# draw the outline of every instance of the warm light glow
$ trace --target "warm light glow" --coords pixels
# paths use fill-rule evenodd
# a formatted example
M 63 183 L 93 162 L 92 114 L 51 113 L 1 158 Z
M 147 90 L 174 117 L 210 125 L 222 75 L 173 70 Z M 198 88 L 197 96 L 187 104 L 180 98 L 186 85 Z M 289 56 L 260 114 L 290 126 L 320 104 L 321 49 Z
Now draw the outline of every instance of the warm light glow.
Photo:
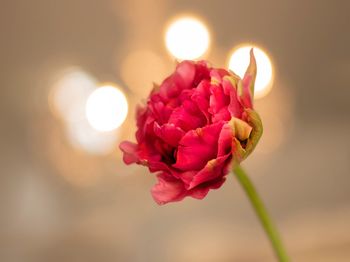
M 131 52 L 127 54 L 125 58 L 119 65 L 119 67 L 121 63 L 121 69 L 120 73 L 123 80 L 132 92 L 142 98 L 147 97 L 153 88 L 153 83 L 160 84 L 165 77 L 170 73 L 172 66 L 171 67 L 156 53 L 146 49 L 140 49 Z
M 257 75 L 255 85 L 255 93 L 254 91 L 255 98 L 261 98 L 268 94 L 272 88 L 273 80 L 273 69 L 271 60 L 267 54 L 263 50 L 258 47 L 250 45 L 245 45 L 235 49 L 232 54 L 229 60 L 229 66 L 228 64 L 229 69 L 236 73 L 242 78 L 249 63 L 249 52 L 252 46 L 254 49 L 254 54 L 256 58 L 257 66 Z
M 264 155 L 275 154 L 285 142 L 288 141 L 289 136 L 292 134 L 294 125 L 294 100 L 293 89 L 287 87 L 281 80 L 279 83 L 279 88 L 263 99 L 255 101 L 254 106 L 261 118 L 264 128 L 264 133 L 256 148 L 256 153 L 260 153 Z
M 166 46 L 170 53 L 175 57 L 182 60 L 187 59 L 196 59 L 202 56 L 207 50 L 209 46 L 210 39 L 208 30 L 204 24 L 196 18 L 190 17 L 183 17 L 174 21 L 167 29 L 165 37 Z
M 89 97 L 86 104 L 85 110 L 88 121 L 92 127 L 99 131 L 110 131 L 119 127 L 124 121 L 127 115 L 128 109 L 128 104 L 125 95 L 118 89 L 110 85 L 106 85 L 99 88 L 92 92 Z
M 118 140 L 118 130 L 114 130 L 109 132 L 100 132 L 95 129 L 90 125 L 86 119 L 84 121 L 80 121 L 67 125 L 66 132 L 68 138 L 70 142 L 74 147 L 78 149 L 82 149 L 87 152 L 94 154 L 104 155 L 112 152 L 116 148 L 116 144 Z
M 85 106 L 86 100 L 91 92 L 96 89 L 96 80 L 90 75 L 79 68 L 73 67 L 65 70 L 57 76 L 56 80 L 53 85 L 52 91 L 50 92 L 49 101 L 49 105 L 53 113 L 68 122 L 74 122 L 85 118 Z
M 61 72 L 56 78 L 49 96 L 49 105 L 54 114 L 59 117 L 63 121 L 67 137 L 71 145 L 75 148 L 93 154 L 103 155 L 108 154 L 115 150 L 118 139 L 118 130 L 114 130 L 109 132 L 100 132 L 99 129 L 92 125 L 87 116 L 90 115 L 93 123 L 99 125 L 100 123 L 93 120 L 99 112 L 103 115 L 100 120 L 108 122 L 101 127 L 110 130 L 114 129 L 122 123 L 126 116 L 128 106 L 124 95 L 117 89 L 110 85 L 108 86 L 107 90 L 112 90 L 107 92 L 108 99 L 103 99 L 102 107 L 100 106 L 94 107 L 100 103 L 95 101 L 96 97 L 92 100 L 91 108 L 87 114 L 87 102 L 95 93 L 99 94 L 102 90 L 106 95 L 105 87 L 98 88 L 97 81 L 94 77 L 77 67 L 71 67 Z M 118 107 L 123 107 L 119 111 L 113 108 Z M 110 111 L 107 106 L 113 107 Z M 96 95 L 98 101 L 100 96 Z M 111 114 L 115 114 L 112 118 Z M 115 120 L 119 118 L 119 122 Z

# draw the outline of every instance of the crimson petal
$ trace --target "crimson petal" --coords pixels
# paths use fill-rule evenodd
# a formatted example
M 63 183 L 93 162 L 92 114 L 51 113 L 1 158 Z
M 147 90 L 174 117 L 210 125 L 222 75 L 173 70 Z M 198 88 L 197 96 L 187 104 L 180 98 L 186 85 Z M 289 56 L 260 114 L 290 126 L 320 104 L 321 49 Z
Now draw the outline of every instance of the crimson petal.
M 166 204 L 166 203 L 170 202 L 179 201 L 183 199 L 187 194 L 187 192 L 181 180 L 176 179 L 168 174 L 164 172 L 158 175 L 158 183 L 151 188 L 151 193 L 155 201 L 160 205 Z
M 137 152 L 138 148 L 137 144 L 127 141 L 123 141 L 119 146 L 119 147 L 123 152 L 123 161 L 127 164 L 138 163 L 139 161 L 140 160 Z
M 188 189 L 191 189 L 199 185 L 204 183 L 226 175 L 228 170 L 227 169 L 228 164 L 226 160 L 230 159 L 230 154 L 214 159 L 210 160 L 203 169 L 196 174 L 190 184 Z
M 154 125 L 154 131 L 155 135 L 162 139 L 164 142 L 174 147 L 176 147 L 178 144 L 181 138 L 184 136 L 185 132 L 180 128 L 172 124 L 165 124 L 161 126 L 159 124 L 155 122 Z
M 176 162 L 173 167 L 183 170 L 201 170 L 209 160 L 215 158 L 217 154 L 218 143 L 218 139 L 223 123 L 219 122 L 214 124 L 193 130 L 187 132 L 181 140 L 180 139 L 177 155 Z

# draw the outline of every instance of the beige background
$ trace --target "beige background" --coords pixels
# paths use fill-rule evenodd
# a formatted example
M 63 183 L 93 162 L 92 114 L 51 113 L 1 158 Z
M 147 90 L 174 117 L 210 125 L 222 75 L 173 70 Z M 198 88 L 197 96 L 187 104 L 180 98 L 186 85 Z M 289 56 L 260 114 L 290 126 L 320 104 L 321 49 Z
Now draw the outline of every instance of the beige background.
M 184 202 L 157 207 L 148 191 L 155 182 L 155 177 L 139 166 L 126 167 L 122 162 L 120 153 L 116 148 L 111 154 L 97 156 L 75 148 L 69 142 L 64 131 L 64 123 L 50 111 L 48 99 L 55 75 L 66 67 L 79 66 L 102 82 L 114 81 L 124 88 L 131 106 L 127 121 L 120 129 L 120 139 L 133 139 L 134 125 L 134 106 L 149 90 L 153 79 L 158 81 L 170 71 L 175 63 L 164 48 L 163 33 L 167 21 L 179 13 L 193 13 L 202 18 L 211 29 L 212 45 L 207 57 L 215 66 L 225 66 L 227 55 L 233 46 L 248 41 L 256 42 L 270 52 L 276 69 L 275 85 L 271 93 L 257 102 L 256 107 L 262 114 L 266 129 L 265 135 L 255 154 L 244 163 L 278 224 L 293 261 L 350 261 L 350 143 L 349 134 L 350 64 L 349 3 L 345 1 L 223 1 L 160 1 L 150 0 L 112 1 L 54 0 L 12 1 L 1 0 L 0 9 L 0 86 L 1 90 L 0 103 L 0 154 L 0 261 L 133 261 L 137 262 L 208 261 L 274 261 L 270 247 L 242 191 L 233 177 L 229 177 L 222 189 L 211 192 L 203 202 L 187 198 Z M 141 54 L 137 63 L 128 56 L 136 51 Z

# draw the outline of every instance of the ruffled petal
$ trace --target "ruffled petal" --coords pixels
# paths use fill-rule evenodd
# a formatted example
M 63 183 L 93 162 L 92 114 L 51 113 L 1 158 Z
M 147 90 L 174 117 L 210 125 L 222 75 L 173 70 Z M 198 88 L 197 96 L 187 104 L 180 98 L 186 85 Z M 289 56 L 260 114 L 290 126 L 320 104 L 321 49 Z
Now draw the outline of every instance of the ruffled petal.
M 182 181 L 177 179 L 166 173 L 162 173 L 158 175 L 158 183 L 151 188 L 151 193 L 155 201 L 160 205 L 167 204 L 165 203 L 179 201 L 183 199 L 187 194 L 187 190 L 185 189 L 183 184 Z
M 173 109 L 170 104 L 169 106 L 169 100 L 167 104 L 163 104 L 165 103 L 161 101 L 150 101 L 148 105 L 153 114 L 153 118 L 157 119 L 157 122 L 161 124 L 166 123 L 168 120 L 173 110 Z
M 218 84 L 217 85 L 213 84 L 215 85 L 211 85 L 210 92 L 211 92 L 210 101 L 210 105 L 209 112 L 214 115 L 214 114 L 218 113 L 221 109 L 227 107 L 227 106 L 229 103 L 229 96 L 226 96 L 224 93 L 222 86 Z
M 183 89 L 186 89 L 191 88 L 192 85 L 195 77 L 196 69 L 194 63 L 191 61 L 187 61 L 185 60 L 178 64 L 177 68 L 176 69 L 176 75 L 180 77 L 181 79 L 178 84 L 181 84 Z
M 127 164 L 138 163 L 140 159 L 139 158 L 137 151 L 138 151 L 138 147 L 137 144 L 128 141 L 124 141 L 120 143 L 119 148 L 122 150 L 123 154 L 123 161 Z
M 256 62 L 253 51 L 253 47 L 250 52 L 250 63 L 246 71 L 243 79 L 241 83 L 242 87 L 241 86 L 242 90 L 241 101 L 245 108 L 253 108 L 254 91 L 254 87 L 257 69 Z
M 216 81 L 221 83 L 222 79 L 227 75 L 230 74 L 225 69 L 213 68 L 210 72 L 210 77 Z
M 214 81 L 210 88 L 211 93 L 209 102 L 210 104 L 208 111 L 212 116 L 211 121 L 214 123 L 220 121 L 226 121 L 230 120 L 231 116 L 230 112 L 228 110 L 228 106 L 230 102 L 230 96 L 227 96 L 224 92 L 223 88 L 220 83 L 217 83 Z
M 195 102 L 198 108 L 206 119 L 206 124 L 210 123 L 211 117 L 210 118 L 210 114 L 208 111 L 209 106 L 210 88 L 210 84 L 209 80 L 204 80 L 199 83 L 199 85 L 194 90 L 191 99 L 194 103 Z
M 210 189 L 216 189 L 220 188 L 225 181 L 226 180 L 225 177 L 221 177 L 211 182 L 210 182 L 194 188 L 191 190 L 190 191 L 190 196 L 197 199 L 203 199 L 208 193 Z
M 212 123 L 215 123 L 221 121 L 229 121 L 231 119 L 231 115 L 227 108 L 225 107 L 223 108 L 218 112 L 212 116 Z
M 163 205 L 170 202 L 175 202 L 180 201 L 184 198 L 188 196 L 198 199 L 203 199 L 208 193 L 210 189 L 216 189 L 220 188 L 225 181 L 225 177 L 220 177 L 214 180 L 207 182 L 196 187 L 190 190 L 186 190 L 182 181 L 177 179 L 173 177 L 167 173 L 163 172 L 157 176 L 159 181 L 155 184 L 151 190 L 151 194 L 154 199 L 159 205 Z
M 229 124 L 225 124 L 222 128 L 219 136 L 218 143 L 218 150 L 217 157 L 221 157 L 232 152 L 232 143 L 234 136 L 233 130 Z
M 148 136 L 148 138 L 154 136 L 153 127 L 154 118 L 151 111 L 147 108 L 138 107 L 137 112 L 137 126 L 138 128 L 135 135 L 138 143 L 142 143 Z
M 196 62 L 195 66 L 196 68 L 196 72 L 194 80 L 194 86 L 198 85 L 201 81 L 205 80 L 209 80 L 210 78 L 210 72 L 211 68 L 209 66 L 208 62 L 203 60 L 201 61 Z
M 185 133 L 181 128 L 177 127 L 173 124 L 165 124 L 161 126 L 157 123 L 155 121 L 154 126 L 154 131 L 156 135 L 160 138 L 166 143 L 174 147 L 176 147 L 178 144 L 180 140 L 184 135 Z
M 227 169 L 231 155 L 232 154 L 228 154 L 211 160 L 210 160 L 203 169 L 196 174 L 193 178 L 187 189 L 191 189 L 197 186 L 216 179 L 222 177 L 226 175 L 228 170 Z
M 239 100 L 237 92 L 236 80 L 238 84 L 238 81 L 240 81 L 236 79 L 230 76 L 231 77 L 226 76 L 223 80 L 222 84 L 225 94 L 229 95 L 230 101 L 227 108 L 233 118 L 234 117 L 241 118 L 242 114 L 244 110 L 242 105 Z
M 173 167 L 183 170 L 201 170 L 209 160 L 215 158 L 217 153 L 219 135 L 223 124 L 222 122 L 220 122 L 201 128 L 197 128 L 196 130 L 192 130 L 185 134 L 183 138 L 180 140 L 175 164 Z
M 190 130 L 195 129 L 206 124 L 207 123 L 207 119 L 206 118 L 201 112 L 193 101 L 187 100 L 188 101 L 184 101 L 182 105 L 174 110 L 169 119 L 169 123 L 179 127 L 183 130 L 186 131 Z
M 181 90 L 187 89 L 191 87 L 195 77 L 196 69 L 194 63 L 190 61 L 183 61 L 177 65 L 176 71 L 171 75 L 163 81 L 159 88 L 159 94 L 165 99 L 170 99 L 174 97 L 176 97 L 183 91 Z

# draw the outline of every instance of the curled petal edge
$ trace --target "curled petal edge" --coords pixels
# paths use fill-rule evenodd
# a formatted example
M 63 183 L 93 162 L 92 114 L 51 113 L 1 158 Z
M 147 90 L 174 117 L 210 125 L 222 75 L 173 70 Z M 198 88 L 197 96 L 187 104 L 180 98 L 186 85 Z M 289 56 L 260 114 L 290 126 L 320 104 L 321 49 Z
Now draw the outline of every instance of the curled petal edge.
M 245 157 L 252 153 L 258 143 L 263 133 L 263 127 L 261 119 L 258 113 L 254 110 L 250 109 L 246 109 L 245 112 L 247 117 L 247 121 L 250 126 L 252 126 L 252 131 L 248 139 L 245 150 L 246 150 L 246 154 Z
M 248 136 L 246 140 L 246 145 L 244 149 L 240 141 L 246 136 L 238 136 L 238 134 L 242 135 L 247 133 L 246 129 L 244 129 L 245 125 L 236 120 L 235 121 L 236 130 L 242 130 L 237 133 L 233 139 L 232 146 L 232 151 L 234 155 L 234 164 L 239 163 L 249 156 L 253 151 L 258 143 L 262 135 L 263 131 L 263 127 L 261 119 L 259 115 L 255 110 L 249 109 L 245 109 L 244 113 L 246 118 L 247 123 L 241 120 L 239 120 L 251 127 L 251 131 Z

